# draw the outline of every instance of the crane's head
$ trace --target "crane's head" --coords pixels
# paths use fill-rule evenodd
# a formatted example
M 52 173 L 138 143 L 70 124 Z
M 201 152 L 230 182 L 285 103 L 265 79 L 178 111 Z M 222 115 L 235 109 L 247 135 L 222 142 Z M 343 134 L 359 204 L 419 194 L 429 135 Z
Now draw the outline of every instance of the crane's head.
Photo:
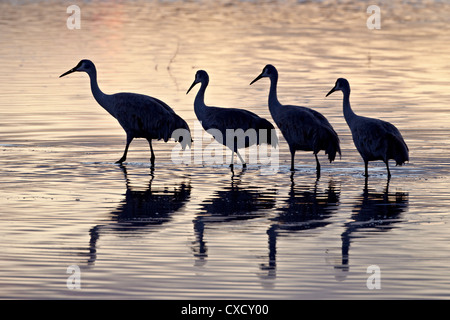
M 350 89 L 349 82 L 344 78 L 338 78 L 336 81 L 335 86 L 327 93 L 326 97 L 332 93 L 336 91 L 348 91 L 349 93 Z
M 65 76 L 71 73 L 78 71 L 83 71 L 89 73 L 93 71 L 95 71 L 95 67 L 92 61 L 88 60 L 81 60 L 75 67 L 64 73 L 59 77 L 61 77 Z
M 277 76 L 278 74 L 276 69 L 273 65 L 269 64 L 263 68 L 263 69 L 260 75 L 253 80 L 250 84 L 251 85 L 255 82 L 262 78 L 267 77 Z
M 206 83 L 206 85 L 209 81 L 209 77 L 206 71 L 202 70 L 199 70 L 196 72 L 195 79 L 190 87 L 186 93 L 187 95 L 193 87 L 198 83 Z

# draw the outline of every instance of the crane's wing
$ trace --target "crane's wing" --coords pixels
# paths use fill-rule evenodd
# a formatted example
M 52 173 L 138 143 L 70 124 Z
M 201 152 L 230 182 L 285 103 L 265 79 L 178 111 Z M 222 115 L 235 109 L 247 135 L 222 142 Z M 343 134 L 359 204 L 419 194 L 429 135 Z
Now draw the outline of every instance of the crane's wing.
M 368 161 L 375 160 L 395 159 L 398 165 L 408 160 L 408 148 L 400 132 L 395 126 L 388 122 L 382 120 L 365 117 L 358 117 L 358 120 L 354 122 L 352 129 L 352 134 L 355 145 L 362 157 Z
M 228 130 L 236 130 L 241 129 L 244 133 L 248 134 L 250 133 L 249 129 L 254 129 L 256 139 L 255 143 L 259 144 L 264 143 L 273 144 L 275 147 L 278 143 L 278 140 L 274 131 L 274 126 L 267 120 L 258 116 L 254 113 L 243 109 L 231 108 L 208 107 L 206 112 L 202 120 L 202 125 L 205 130 L 215 129 L 221 132 L 225 139 Z M 253 143 L 246 142 L 247 147 Z
M 160 100 L 149 96 L 131 93 L 120 93 L 114 95 L 115 103 L 115 116 L 126 132 L 135 136 L 150 139 L 162 139 L 167 142 L 172 136 L 173 131 L 177 129 L 184 129 L 188 132 L 190 131 L 186 122 L 180 117 L 166 104 Z M 190 145 L 190 135 L 188 141 L 183 141 Z
M 304 107 L 285 105 L 282 108 L 282 112 L 279 112 L 274 119 L 281 132 L 291 148 L 306 150 L 313 150 L 313 139 L 315 135 L 315 129 L 318 124 L 318 120 L 314 116 L 310 109 Z
M 336 153 L 341 154 L 338 135 L 325 117 L 320 113 L 309 108 L 298 106 L 284 105 L 279 113 L 275 114 L 275 120 L 278 126 L 289 145 L 292 150 L 297 150 L 312 151 L 317 154 L 320 150 L 324 150 L 330 161 L 334 161 Z

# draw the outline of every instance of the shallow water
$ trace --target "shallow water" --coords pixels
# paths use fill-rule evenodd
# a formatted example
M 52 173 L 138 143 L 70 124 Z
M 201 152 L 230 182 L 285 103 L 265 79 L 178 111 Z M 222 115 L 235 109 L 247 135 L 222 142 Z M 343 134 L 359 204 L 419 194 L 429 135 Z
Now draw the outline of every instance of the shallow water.
M 450 5 L 444 2 L 381 2 L 381 30 L 367 29 L 367 2 L 240 2 L 149 2 L 143 1 L 81 2 L 81 30 L 67 29 L 67 1 L 13 1 L 0 3 L 0 158 L 1 165 L 0 226 L 0 298 L 29 299 L 115 298 L 128 299 L 275 299 L 448 298 L 450 294 L 449 215 L 449 150 L 450 90 L 449 34 Z M 279 148 L 280 168 L 275 174 L 264 174 L 264 166 L 254 164 L 244 171 L 238 165 L 233 174 L 226 165 L 193 164 L 176 166 L 169 157 L 175 143 L 154 142 L 157 168 L 151 173 L 148 162 L 149 152 L 146 141 L 134 140 L 124 167 L 113 164 L 122 154 L 126 137 L 117 122 L 95 102 L 90 92 L 87 75 L 78 73 L 59 79 L 59 75 L 75 66 L 83 58 L 91 59 L 97 66 L 100 87 L 107 93 L 126 91 L 148 94 L 164 100 L 194 127 L 193 100 L 197 89 L 186 95 L 197 69 L 208 70 L 211 82 L 206 94 L 207 105 L 243 107 L 271 120 L 267 105 L 268 79 L 249 85 L 268 62 L 278 67 L 280 102 L 307 106 L 324 113 L 340 136 L 343 156 L 330 165 L 321 153 L 322 177 L 316 181 L 314 157 L 310 153 L 298 152 L 294 176 L 289 171 L 289 152 L 283 139 Z M 410 163 L 392 169 L 393 178 L 388 183 L 383 162 L 370 163 L 367 186 L 363 174 L 363 167 L 342 114 L 342 94 L 336 93 L 324 99 L 338 77 L 347 77 L 352 87 L 351 100 L 354 112 L 391 121 L 400 129 L 410 149 Z M 67 267 L 75 265 L 81 269 L 81 289 L 69 290 Z M 379 266 L 382 288 L 368 290 L 369 266 Z

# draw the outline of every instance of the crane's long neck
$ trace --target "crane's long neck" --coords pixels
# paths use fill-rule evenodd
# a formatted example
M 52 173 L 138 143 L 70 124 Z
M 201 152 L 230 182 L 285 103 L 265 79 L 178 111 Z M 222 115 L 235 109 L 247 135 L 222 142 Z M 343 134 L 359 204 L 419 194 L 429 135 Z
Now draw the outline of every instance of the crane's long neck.
M 208 80 L 205 80 L 201 82 L 201 86 L 195 98 L 194 103 L 194 110 L 198 118 L 200 119 L 208 107 L 206 105 L 204 101 L 205 91 L 207 87 L 209 82 Z
M 97 73 L 94 67 L 93 71 L 89 72 L 90 81 L 91 89 L 93 95 L 96 101 L 106 110 L 112 115 L 114 116 L 114 115 L 111 109 L 111 95 L 108 95 L 102 92 L 99 87 L 97 81 Z
M 268 101 L 269 107 L 269 111 L 270 109 L 271 114 L 276 113 L 281 106 L 277 96 L 277 88 L 278 76 L 277 74 L 270 76 L 270 83 L 271 81 L 270 88 Z
M 348 125 L 351 126 L 354 120 L 357 116 L 356 115 L 353 111 L 350 104 L 350 88 L 345 88 L 343 91 L 343 109 L 344 117 Z

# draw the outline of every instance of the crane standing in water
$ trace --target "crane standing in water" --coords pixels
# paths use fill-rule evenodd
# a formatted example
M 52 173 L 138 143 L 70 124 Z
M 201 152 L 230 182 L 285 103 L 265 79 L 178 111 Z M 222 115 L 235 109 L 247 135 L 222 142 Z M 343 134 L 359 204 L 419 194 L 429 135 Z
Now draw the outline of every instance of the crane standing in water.
M 274 126 L 267 120 L 249 111 L 235 108 L 226 108 L 207 106 L 204 101 L 205 91 L 209 83 L 209 77 L 206 71 L 200 70 L 196 72 L 195 79 L 187 93 L 198 83 L 202 83 L 194 101 L 194 110 L 197 117 L 206 131 L 213 129 L 220 131 L 222 138 L 220 142 L 215 136 L 216 140 L 231 149 L 231 151 L 236 153 L 245 168 L 246 164 L 239 153 L 238 147 L 248 147 L 252 145 L 265 143 L 270 144 L 276 147 L 278 142 Z M 256 139 L 246 139 L 243 144 L 236 141 L 236 135 L 234 141 L 228 141 L 226 131 L 231 130 L 236 131 L 241 128 L 245 134 L 250 128 L 256 131 Z M 230 166 L 233 168 L 233 160 Z
M 103 93 L 100 89 L 97 82 L 97 74 L 95 66 L 93 62 L 89 60 L 81 60 L 75 67 L 60 76 L 62 77 L 74 72 L 86 72 L 90 78 L 91 90 L 94 97 L 97 102 L 116 119 L 125 131 L 127 137 L 125 150 L 123 156 L 115 163 L 121 163 L 126 160 L 128 149 L 130 144 L 134 138 L 146 138 L 150 146 L 151 154 L 150 162 L 152 167 L 154 167 L 155 159 L 152 143 L 153 139 L 168 141 L 172 136 L 175 130 L 180 129 L 185 129 L 180 134 L 178 139 L 184 150 L 187 145 L 191 146 L 191 137 L 189 127 L 185 121 L 180 117 L 165 103 L 155 98 L 141 94 L 131 93 L 118 93 L 110 95 Z
M 316 169 L 317 177 L 320 177 L 320 165 L 317 154 L 320 150 L 324 150 L 330 162 L 334 161 L 337 152 L 341 155 L 339 138 L 336 132 L 326 118 L 320 113 L 309 108 L 299 106 L 287 105 L 281 105 L 277 97 L 277 89 L 278 73 L 275 67 L 269 64 L 265 66 L 261 74 L 250 83 L 250 85 L 264 77 L 269 77 L 271 82 L 270 88 L 268 106 L 273 119 L 281 131 L 289 146 L 291 157 L 291 171 L 294 171 L 294 159 L 296 150 L 309 151 L 313 151 L 316 161 Z
M 365 176 L 368 177 L 368 161 L 383 160 L 386 165 L 388 176 L 390 179 L 389 159 L 394 159 L 397 165 L 401 165 L 409 160 L 409 150 L 400 132 L 395 126 L 388 122 L 378 119 L 370 118 L 356 115 L 351 108 L 349 99 L 350 95 L 350 86 L 348 81 L 343 78 L 338 78 L 334 87 L 328 92 L 327 96 L 336 91 L 343 91 L 343 111 L 345 119 L 352 133 L 354 143 L 357 149 L 364 161 L 365 169 Z

